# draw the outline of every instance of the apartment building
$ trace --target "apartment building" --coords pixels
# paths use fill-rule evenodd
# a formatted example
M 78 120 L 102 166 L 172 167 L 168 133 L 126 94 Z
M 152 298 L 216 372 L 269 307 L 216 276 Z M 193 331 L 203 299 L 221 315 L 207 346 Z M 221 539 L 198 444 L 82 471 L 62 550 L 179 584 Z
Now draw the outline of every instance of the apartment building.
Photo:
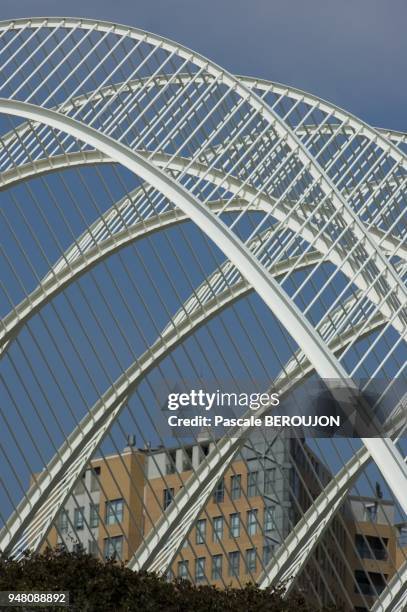
M 307 509 L 332 476 L 309 448 L 296 440 L 278 437 L 269 438 L 259 431 L 248 439 L 240 456 L 233 461 L 218 484 L 171 568 L 170 577 L 187 578 L 197 583 L 210 583 L 219 586 L 240 586 L 257 579 L 293 526 Z M 149 457 L 147 464 L 147 476 L 150 486 L 145 493 L 146 507 L 151 515 L 145 525 L 148 530 L 191 474 L 191 468 L 196 468 L 212 448 L 212 443 L 203 440 L 200 445 L 170 450 L 156 449 Z M 335 543 L 327 535 L 324 548 L 318 548 L 316 554 L 336 561 L 335 573 L 321 572 L 321 561 L 312 557 L 299 581 L 318 604 L 331 602 L 330 594 L 334 595 L 336 601 L 344 603 L 343 595 L 338 588 L 337 575 L 345 576 L 345 567 L 337 556 Z M 334 521 L 341 543 L 346 538 L 340 524 Z M 167 484 L 164 488 L 161 474 L 165 474 Z
M 168 577 L 186 578 L 196 583 L 209 583 L 222 587 L 243 585 L 256 579 L 295 524 L 331 478 L 330 472 L 303 441 L 279 437 L 269 438 L 260 432 L 248 438 L 242 451 L 228 467 L 189 534 L 170 569 Z M 119 454 L 93 460 L 59 517 L 49 537 L 51 545 L 64 544 L 70 551 L 79 546 L 97 556 L 114 557 L 127 561 L 191 475 L 213 448 L 213 442 L 203 434 L 197 443 L 171 448 L 137 448 L 132 443 Z M 336 600 L 339 610 L 365 610 L 364 605 L 380 592 L 394 570 L 404 559 L 397 544 L 397 536 L 406 533 L 405 526 L 394 527 L 394 508 L 392 502 L 377 498 L 359 498 L 354 496 L 349 498 L 307 563 L 297 584 L 319 604 Z
M 48 541 L 51 546 L 63 544 L 70 550 L 81 548 L 93 555 L 107 557 L 115 556 L 119 559 L 127 560 L 139 546 L 144 533 L 143 520 L 143 493 L 145 485 L 145 464 L 146 454 L 131 447 L 126 447 L 122 453 L 92 460 L 90 466 L 85 472 L 65 505 L 48 537 Z

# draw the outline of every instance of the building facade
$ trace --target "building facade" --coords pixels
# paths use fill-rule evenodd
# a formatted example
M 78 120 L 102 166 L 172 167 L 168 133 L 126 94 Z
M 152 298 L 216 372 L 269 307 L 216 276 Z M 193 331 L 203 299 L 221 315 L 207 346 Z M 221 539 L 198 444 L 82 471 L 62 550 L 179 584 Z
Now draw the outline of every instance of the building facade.
M 256 580 L 271 561 L 276 551 L 331 478 L 329 471 L 303 440 L 278 438 L 268 439 L 258 433 L 248 439 L 241 457 L 232 462 L 213 491 L 205 508 L 194 525 L 167 574 L 168 579 L 180 578 L 203 584 L 213 584 L 221 588 L 229 585 L 237 587 Z M 114 558 L 127 562 L 191 476 L 215 445 L 203 436 L 198 444 L 167 449 L 126 447 L 122 453 L 92 460 L 50 533 L 48 543 L 54 546 L 63 545 L 70 550 L 81 548 L 99 558 Z M 394 525 L 394 503 L 379 498 L 349 496 L 305 566 L 296 585 L 317 605 L 330 603 L 334 599 L 341 610 L 367 610 L 381 592 L 403 559 L 398 540 L 403 527 Z

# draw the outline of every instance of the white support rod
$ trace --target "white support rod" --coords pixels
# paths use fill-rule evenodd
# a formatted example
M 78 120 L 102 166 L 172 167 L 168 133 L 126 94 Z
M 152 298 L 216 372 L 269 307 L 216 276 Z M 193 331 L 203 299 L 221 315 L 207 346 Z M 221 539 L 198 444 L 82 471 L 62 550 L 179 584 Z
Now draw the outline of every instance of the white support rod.
M 230 232 L 226 225 L 181 186 L 143 157 L 107 136 L 66 116 L 62 116 L 54 111 L 19 101 L 0 99 L 0 112 L 44 123 L 59 130 L 63 131 L 108 155 L 163 193 L 169 200 L 175 202 L 221 250 L 251 284 L 255 290 L 304 352 L 315 369 L 322 378 L 339 380 L 352 393 L 354 388 L 344 368 L 326 346 L 295 304 L 260 264 L 249 250 L 235 235 Z M 363 440 L 377 465 L 382 472 L 400 505 L 407 514 L 407 497 L 403 492 L 407 484 L 407 468 L 399 453 L 390 440 Z

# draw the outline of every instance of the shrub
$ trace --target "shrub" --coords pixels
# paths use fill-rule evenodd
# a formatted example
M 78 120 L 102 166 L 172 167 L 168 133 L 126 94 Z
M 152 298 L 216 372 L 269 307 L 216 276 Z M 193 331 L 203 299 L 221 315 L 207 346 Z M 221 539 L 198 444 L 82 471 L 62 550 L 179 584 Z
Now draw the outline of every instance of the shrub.
M 113 560 L 101 561 L 82 551 L 72 553 L 62 550 L 47 550 L 41 554 L 35 554 L 28 552 L 19 560 L 4 556 L 0 557 L 0 591 L 67 591 L 71 594 L 69 610 L 80 612 L 192 612 L 315 612 L 315 606 L 308 605 L 303 595 L 296 593 L 283 599 L 283 588 L 269 588 L 262 590 L 256 585 L 248 584 L 243 588 L 227 588 L 222 590 L 210 585 L 202 585 L 196 586 L 186 580 L 176 580 L 169 582 L 154 573 L 142 572 L 134 572 Z M 45 608 L 31 608 L 35 610 L 58 610 L 62 612 L 65 608 L 52 606 Z

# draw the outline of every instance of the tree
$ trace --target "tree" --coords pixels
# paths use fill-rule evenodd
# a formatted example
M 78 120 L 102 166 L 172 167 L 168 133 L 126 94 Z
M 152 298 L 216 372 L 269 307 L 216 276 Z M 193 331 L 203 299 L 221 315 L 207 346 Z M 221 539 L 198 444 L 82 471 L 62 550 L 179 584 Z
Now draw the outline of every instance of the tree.
M 18 560 L 4 556 L 0 557 L 0 591 L 67 591 L 71 594 L 69 610 L 77 612 L 191 612 L 284 612 L 316 612 L 315 606 L 308 605 L 302 595 L 297 593 L 283 599 L 283 588 L 258 589 L 257 585 L 249 584 L 240 589 L 231 587 L 221 590 L 214 586 L 204 585 L 195 586 L 186 580 L 176 580 L 169 582 L 154 573 L 134 572 L 113 560 L 101 561 L 82 551 L 72 552 L 48 549 L 40 554 L 26 552 L 22 558 Z M 51 606 L 40 610 L 65 610 L 60 607 Z

